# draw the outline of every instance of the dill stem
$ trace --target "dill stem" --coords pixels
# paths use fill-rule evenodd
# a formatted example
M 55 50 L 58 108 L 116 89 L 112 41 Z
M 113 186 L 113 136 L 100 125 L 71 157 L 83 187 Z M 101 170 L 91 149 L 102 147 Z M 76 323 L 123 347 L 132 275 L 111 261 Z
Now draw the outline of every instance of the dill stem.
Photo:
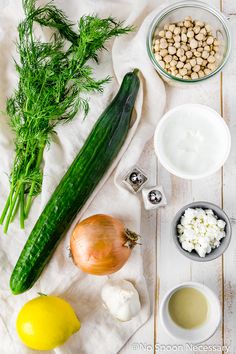
M 20 204 L 20 202 L 21 198 L 18 198 L 17 201 L 16 205 L 15 203 L 15 208 L 14 208 L 10 222 L 13 222 L 16 215 L 18 211 Z M 34 160 L 34 155 L 33 155 L 27 164 L 25 172 L 26 177 L 27 176 L 30 168 Z M 26 152 L 25 156 L 28 157 L 29 143 L 28 145 L 27 143 Z M 24 220 L 25 218 L 25 213 L 23 214 L 24 216 Z M 24 189 L 25 189 L 25 187 L 21 187 Z M 7 207 L 8 209 L 9 205 L 9 203 Z M 9 195 L 9 199 L 10 201 L 10 197 Z M 20 212 L 21 214 L 21 209 Z M 5 216 L 4 217 L 5 219 Z M 4 222 L 4 219 L 3 220 Z
M 19 198 L 18 197 L 17 202 L 14 209 L 12 214 L 11 221 L 10 220 L 11 224 L 13 222 L 16 215 L 18 211 L 20 202 Z
M 12 201 L 12 199 L 14 192 L 14 187 L 12 185 L 11 183 L 11 185 L 10 192 L 6 203 L 1 217 L 1 222 L 2 220 L 1 224 L 3 224 L 4 221 L 10 205 L 11 205 Z
M 1 226 L 3 223 L 8 210 L 10 203 L 10 197 L 11 199 L 10 193 L 7 200 L 8 201 L 6 201 L 4 209 L 1 215 L 0 222 Z
M 6 222 L 4 228 L 4 233 L 7 233 L 10 221 L 11 221 L 12 215 L 15 205 L 17 201 L 18 196 L 19 198 L 20 186 L 18 186 L 18 188 L 16 190 L 15 194 L 13 196 L 13 200 L 10 196 L 11 201 L 9 201 L 10 205 L 9 204 L 10 208 L 8 212 Z M 10 194 L 12 197 L 12 192 Z
M 29 161 L 26 166 L 24 175 L 27 176 L 31 167 L 31 166 L 35 159 L 35 157 L 34 153 L 31 153 L 32 155 L 30 159 L 29 160 Z
M 22 183 L 20 191 L 20 199 L 19 197 L 20 201 L 20 225 L 23 230 L 24 228 L 25 213 L 24 208 L 24 197 L 25 187 L 24 183 Z
M 26 203 L 25 214 L 25 218 L 27 218 L 31 207 L 33 195 L 34 195 L 35 183 L 35 181 L 33 181 L 31 185 L 30 190 L 28 194 L 28 197 Z M 41 162 L 42 162 L 43 154 L 45 146 L 45 143 L 44 143 L 39 150 L 38 156 L 37 158 L 36 169 L 40 168 Z

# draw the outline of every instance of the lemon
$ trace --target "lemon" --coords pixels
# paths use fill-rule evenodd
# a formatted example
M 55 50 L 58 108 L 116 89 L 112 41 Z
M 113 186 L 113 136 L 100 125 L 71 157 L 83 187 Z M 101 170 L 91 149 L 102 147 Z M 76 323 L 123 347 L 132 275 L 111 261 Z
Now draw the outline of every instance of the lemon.
M 37 350 L 50 350 L 64 343 L 69 337 L 80 329 L 80 323 L 69 303 L 59 297 L 53 296 L 40 296 L 26 303 L 20 311 L 17 318 L 16 325 L 18 334 L 24 344 L 30 348 Z

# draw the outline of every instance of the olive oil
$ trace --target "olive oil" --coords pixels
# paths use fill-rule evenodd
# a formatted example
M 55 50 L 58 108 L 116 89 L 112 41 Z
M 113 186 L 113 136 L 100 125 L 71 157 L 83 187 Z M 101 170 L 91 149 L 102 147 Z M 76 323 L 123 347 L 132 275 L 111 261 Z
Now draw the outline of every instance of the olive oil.
M 203 293 L 194 288 L 189 287 L 185 287 L 178 290 L 172 295 L 169 301 L 168 307 L 170 316 L 175 323 L 179 326 L 185 329 L 193 329 L 199 327 L 205 323 L 207 319 L 208 315 L 208 302 L 206 298 Z

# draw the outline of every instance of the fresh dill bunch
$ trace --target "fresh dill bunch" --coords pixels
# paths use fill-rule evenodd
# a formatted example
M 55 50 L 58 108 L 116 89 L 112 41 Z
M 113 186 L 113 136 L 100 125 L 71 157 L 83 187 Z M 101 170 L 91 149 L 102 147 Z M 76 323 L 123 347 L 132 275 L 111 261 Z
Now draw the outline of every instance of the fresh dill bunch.
M 89 108 L 88 100 L 81 94 L 102 91 L 104 84 L 110 81 L 109 77 L 99 80 L 93 79 L 93 71 L 87 62 L 92 59 L 98 62 L 98 51 L 104 48 L 105 42 L 112 37 L 127 33 L 133 29 L 129 27 L 123 27 L 122 23 L 117 21 L 110 17 L 103 19 L 96 16 L 83 16 L 79 21 L 76 32 L 73 24 L 68 20 L 64 13 L 51 2 L 43 7 L 37 7 L 37 0 L 22 0 L 25 15 L 25 19 L 18 26 L 19 37 L 17 47 L 19 54 L 19 63 L 15 63 L 19 79 L 18 87 L 7 101 L 6 108 L 12 130 L 15 134 L 15 157 L 10 177 L 10 192 L 0 219 L 1 224 L 5 223 L 3 232 L 7 232 L 10 223 L 19 211 L 20 217 L 20 225 L 24 229 L 24 222 L 28 215 L 32 204 L 33 197 L 40 193 L 43 179 L 41 165 L 45 146 L 49 143 L 55 127 L 61 122 L 65 122 L 74 118 L 80 108 L 87 115 Z M 44 42 L 35 36 L 34 27 L 36 23 L 52 30 L 52 36 L 48 42 Z

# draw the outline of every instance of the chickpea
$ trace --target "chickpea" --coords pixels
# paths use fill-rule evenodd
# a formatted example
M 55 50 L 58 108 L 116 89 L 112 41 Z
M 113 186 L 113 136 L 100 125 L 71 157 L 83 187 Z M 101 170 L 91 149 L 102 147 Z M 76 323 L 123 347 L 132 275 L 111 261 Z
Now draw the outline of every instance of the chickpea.
M 198 20 L 194 20 L 188 15 L 183 21 L 167 23 L 161 28 L 155 30 L 152 42 L 152 48 L 155 58 L 161 67 L 169 73 L 177 77 L 186 79 L 187 80 L 194 80 L 208 75 L 217 68 L 217 63 L 219 59 L 219 53 L 220 43 L 213 33 L 212 27 L 208 24 Z

